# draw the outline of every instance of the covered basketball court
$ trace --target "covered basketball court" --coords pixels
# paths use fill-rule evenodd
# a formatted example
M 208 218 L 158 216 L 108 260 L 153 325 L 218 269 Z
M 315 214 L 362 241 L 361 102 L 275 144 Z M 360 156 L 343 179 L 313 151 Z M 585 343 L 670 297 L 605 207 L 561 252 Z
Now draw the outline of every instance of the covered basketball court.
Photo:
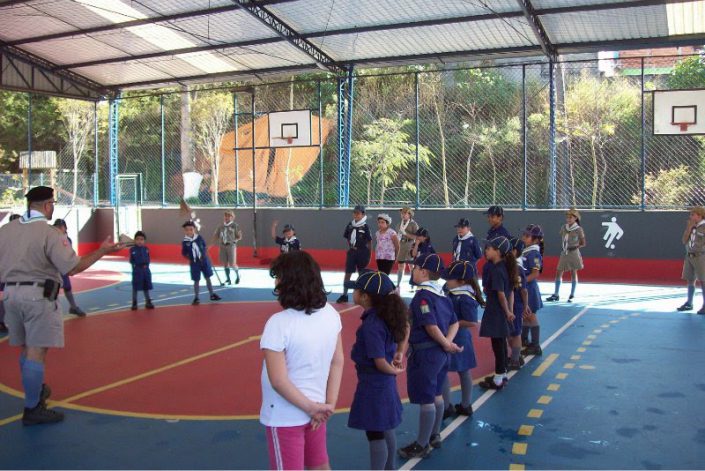
M 278 252 L 269 234 L 274 222 L 295 224 L 303 246 L 322 266 L 331 304 L 340 295 L 345 249 L 340 235 L 355 203 L 392 213 L 407 205 L 416 209 L 416 218 L 433 231 L 435 247 L 447 262 L 457 218 L 469 217 L 479 237 L 487 230 L 481 208 L 498 203 L 508 208 L 504 223 L 513 234 L 536 222 L 546 229 L 545 269 L 539 287 L 550 295 L 562 242 L 557 233 L 565 209 L 577 204 L 589 240 L 576 302 L 548 304 L 540 311 L 544 356 L 530 357 L 503 392 L 473 390 L 474 416 L 449 418 L 443 424 L 443 447 L 424 460 L 399 461 L 401 469 L 698 469 L 703 464 L 705 382 L 697 373 L 705 326 L 703 315 L 673 312 L 683 299 L 681 237 L 687 206 L 705 202 L 703 179 L 672 200 L 655 200 L 651 175 L 661 175 L 653 162 L 662 153 L 664 162 L 703 152 L 698 134 L 705 134 L 705 94 L 694 85 L 683 93 L 658 81 L 654 56 L 637 56 L 629 95 L 635 115 L 632 151 L 599 167 L 583 188 L 575 182 L 569 143 L 579 139 L 574 120 L 564 119 L 572 77 L 593 76 L 621 63 L 618 51 L 695 47 L 705 45 L 705 2 L 633 0 L 404 1 L 268 0 L 0 0 L 0 88 L 29 98 L 24 169 L 27 184 L 47 183 L 52 174 L 34 156 L 51 145 L 32 129 L 32 105 L 50 96 L 95 103 L 87 147 L 95 150 L 86 173 L 94 175 L 79 198 L 68 184 L 56 215 L 69 221 L 76 250 L 84 254 L 105 238 L 145 230 L 152 255 L 155 310 L 130 311 L 130 268 L 123 253 L 106 259 L 73 280 L 76 296 L 87 317 L 65 316 L 66 348 L 49 352 L 46 376 L 54 391 L 49 405 L 66 412 L 66 421 L 52 426 L 21 427 L 22 388 L 15 350 L 0 333 L 0 469 L 262 469 L 268 466 L 264 428 L 259 424 L 261 356 L 258 340 L 267 318 L 278 310 L 267 265 Z M 445 151 L 430 144 L 447 136 L 423 131 L 424 113 L 441 123 L 433 83 L 447 91 L 488 82 L 467 80 L 466 75 L 504 80 L 516 96 L 506 108 L 517 125 L 509 151 L 470 139 L 460 146 L 483 146 L 482 167 L 468 165 L 446 179 Z M 239 248 L 242 283 L 215 288 L 224 301 L 193 306 L 188 270 L 180 256 L 181 197 L 188 199 L 206 236 L 210 236 L 226 209 L 234 208 L 245 237 Z M 346 426 L 356 379 L 349 353 L 362 310 L 357 305 L 333 303 L 342 316 L 346 363 L 340 400 L 327 432 L 332 467 L 363 470 L 369 465 L 365 435 Z M 222 93 L 232 104 L 215 159 L 189 172 L 210 176 L 209 184 L 189 183 L 183 157 L 194 150 L 180 108 L 190 91 Z M 379 111 L 377 118 L 403 117 L 410 159 L 395 177 L 409 184 L 390 189 L 356 166 L 372 120 L 355 121 Z M 494 369 L 490 344 L 472 331 L 479 363 L 472 375 L 476 382 Z M 397 440 L 401 447 L 415 439 L 419 410 L 406 402 Z M 22 208 L 17 198 L 0 208 L 0 223 Z M 144 168 L 135 169 L 130 147 L 146 149 Z M 463 122 L 447 122 L 433 129 L 461 135 Z M 407 98 L 379 112 L 392 95 Z M 462 196 L 462 185 L 487 192 Z M 400 287 L 407 302 L 413 295 L 405 280 Z M 511 168 L 518 169 L 511 177 L 489 177 Z M 400 376 L 399 391 L 406 398 L 405 375 Z M 0 179 L 10 194 L 23 191 Z M 171 161 L 179 163 L 173 176 L 167 170 Z M 154 111 L 152 122 L 138 119 Z

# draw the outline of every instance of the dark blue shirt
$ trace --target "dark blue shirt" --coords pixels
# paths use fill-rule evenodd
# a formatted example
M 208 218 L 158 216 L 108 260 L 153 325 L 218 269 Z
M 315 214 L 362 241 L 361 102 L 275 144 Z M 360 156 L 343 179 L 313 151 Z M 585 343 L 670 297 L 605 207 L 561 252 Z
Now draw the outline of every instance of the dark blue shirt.
M 348 223 L 345 229 L 343 237 L 348 240 L 349 246 L 352 248 L 367 248 L 369 243 L 372 239 L 371 233 L 368 225 L 366 224 L 356 228 L 351 224 L 353 223 Z M 355 244 L 353 245 L 351 242 L 351 235 L 353 231 L 357 231 Z
M 479 242 L 475 236 L 472 236 L 462 241 L 457 235 L 452 241 L 453 257 L 453 261 L 460 260 L 468 261 L 474 264 L 479 260 L 482 255 Z M 459 256 L 456 256 L 458 244 L 460 244 L 460 251 Z
M 499 236 L 503 236 L 511 240 L 511 236 L 508 230 L 501 224 L 495 228 L 491 227 L 488 231 L 487 235 L 487 239 L 490 240 Z
M 504 311 L 499 302 L 498 292 L 503 292 L 508 301 L 513 287 L 510 282 L 508 273 L 503 260 L 496 264 L 488 261 L 485 265 L 482 278 L 483 284 L 483 290 L 486 296 L 485 317 L 489 313 L 499 313 L 504 319 Z
M 185 240 L 182 241 L 182 255 L 189 259 L 190 263 L 199 263 L 203 261 L 207 258 L 206 243 L 202 236 L 199 234 L 193 242 Z M 194 260 L 192 248 L 192 244 L 197 244 L 201 252 L 200 259 Z
M 436 252 L 431 243 L 429 242 L 420 242 L 417 248 L 417 257 L 426 255 L 431 254 Z
M 478 321 L 478 308 L 479 304 L 475 298 L 469 293 L 464 293 L 450 292 L 449 297 L 451 300 L 458 320 L 477 323 Z
M 149 249 L 145 246 L 135 246 L 130 249 L 130 256 L 129 261 L 133 267 L 138 266 L 147 266 L 150 264 L 150 260 Z
M 426 331 L 425 326 L 430 325 L 437 325 L 445 337 L 448 332 L 449 326 L 457 321 L 457 317 L 453 308 L 452 302 L 448 297 L 437 294 L 421 285 L 419 289 L 412 300 L 410 307 L 411 313 L 411 329 L 409 343 L 414 344 L 435 341 L 430 337 Z
M 287 241 L 287 239 L 280 237 L 275 237 L 275 243 L 280 246 L 280 252 L 283 253 L 300 250 L 300 242 L 296 237 L 291 240 Z
M 361 315 L 362 323 L 356 332 L 356 340 L 352 348 L 351 354 L 351 358 L 356 365 L 360 366 L 375 367 L 374 358 L 384 358 L 390 363 L 392 362 L 397 346 L 391 331 L 383 320 L 377 316 L 375 308 L 370 308 Z

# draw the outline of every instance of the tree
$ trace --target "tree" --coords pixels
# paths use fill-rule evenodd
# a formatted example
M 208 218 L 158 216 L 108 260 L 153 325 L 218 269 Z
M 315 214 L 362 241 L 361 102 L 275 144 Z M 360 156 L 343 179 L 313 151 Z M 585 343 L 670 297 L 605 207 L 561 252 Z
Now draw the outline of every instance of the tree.
M 697 180 L 697 176 L 692 173 L 687 165 L 680 165 L 670 169 L 661 169 L 655 174 L 646 174 L 645 187 L 646 205 L 650 206 L 665 207 L 663 206 L 679 207 L 688 202 L 694 193 Z M 636 194 L 632 198 L 633 204 L 641 204 L 641 195 Z
M 382 118 L 372 123 L 364 126 L 363 138 L 355 141 L 353 145 L 354 163 L 358 170 L 367 180 L 367 204 L 371 204 L 373 183 L 376 179 L 380 185 L 380 205 L 384 205 L 385 193 L 389 185 L 397 179 L 400 171 L 416 160 L 416 148 L 414 144 L 408 142 L 410 135 L 402 129 L 413 122 L 409 120 Z M 427 147 L 419 146 L 419 162 L 428 165 L 432 154 Z M 407 189 L 416 190 L 411 182 L 405 181 L 400 185 Z
M 95 107 L 91 102 L 61 98 L 53 98 L 54 104 L 60 115 L 60 119 L 62 123 L 67 143 L 70 145 L 72 158 L 73 187 L 71 205 L 75 204 L 78 191 L 78 183 L 79 165 L 85 152 L 88 139 L 94 129 Z
M 450 201 L 447 172 L 447 163 L 446 140 L 445 129 L 447 122 L 447 116 L 445 92 L 445 85 L 443 82 L 443 74 L 437 73 L 431 73 L 424 76 L 423 86 L 428 91 L 424 95 L 427 101 L 426 105 L 432 108 L 436 121 L 439 136 L 441 167 L 441 173 L 445 208 L 450 206 Z
M 193 128 L 195 136 L 195 143 L 208 160 L 211 170 L 211 187 L 214 204 L 219 204 L 218 197 L 218 184 L 220 165 L 220 153 L 222 141 L 232 120 L 233 114 L 233 107 L 232 96 L 226 92 L 220 91 L 201 92 L 193 102 L 192 113 L 194 124 Z
M 483 154 L 489 159 L 492 170 L 492 204 L 497 204 L 497 187 L 498 181 L 496 157 L 498 150 L 505 146 L 519 146 L 521 139 L 521 123 L 518 117 L 512 117 L 499 124 L 493 123 L 486 125 L 482 125 L 476 138 L 476 143 L 483 147 Z
M 672 89 L 680 89 L 705 88 L 705 58 L 701 56 L 691 56 L 680 61 L 676 64 L 671 74 L 668 78 L 668 86 Z

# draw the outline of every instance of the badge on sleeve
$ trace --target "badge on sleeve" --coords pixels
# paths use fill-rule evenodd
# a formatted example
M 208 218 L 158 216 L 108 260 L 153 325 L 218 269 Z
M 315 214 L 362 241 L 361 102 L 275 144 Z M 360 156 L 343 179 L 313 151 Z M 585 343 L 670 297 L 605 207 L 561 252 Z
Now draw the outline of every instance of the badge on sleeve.
M 426 300 L 422 300 L 420 304 L 420 309 L 423 315 L 424 314 L 428 314 L 430 311 L 429 305 L 428 304 Z

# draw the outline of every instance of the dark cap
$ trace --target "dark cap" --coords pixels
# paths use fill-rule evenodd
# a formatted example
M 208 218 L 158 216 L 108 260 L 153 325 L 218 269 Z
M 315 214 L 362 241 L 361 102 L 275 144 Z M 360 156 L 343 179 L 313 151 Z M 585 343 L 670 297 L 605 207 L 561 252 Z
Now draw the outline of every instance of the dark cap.
M 415 234 L 416 236 L 429 237 L 429 233 L 428 230 L 422 227 L 419 227 Z
M 369 271 L 361 274 L 357 279 L 355 283 L 355 289 L 359 289 L 369 294 L 385 296 L 393 292 L 396 288 L 389 276 L 382 272 L 376 271 Z
M 512 247 L 512 249 L 514 249 L 520 252 L 524 251 L 525 245 L 521 238 L 515 237 L 509 240 Z
M 353 209 L 354 212 L 359 212 L 364 214 L 366 211 L 365 212 L 365 207 L 362 205 L 356 205 Z
M 485 215 L 498 216 L 502 216 L 504 215 L 504 211 L 502 207 L 500 206 L 490 206 L 486 212 L 484 213 Z
M 282 232 L 293 231 L 295 230 L 293 225 L 287 224 L 283 227 Z
M 454 227 L 458 228 L 459 227 L 470 227 L 470 221 L 466 218 L 460 218 L 458 222 Z
M 512 247 L 510 240 L 503 236 L 498 236 L 486 241 L 486 245 L 490 246 L 499 250 L 502 255 L 504 255 L 510 251 Z
M 189 220 L 190 221 L 187 221 L 182 224 L 182 228 L 191 227 L 196 227 L 195 223 L 193 221 Z
M 54 192 L 53 188 L 45 186 L 37 186 L 28 191 L 28 192 L 25 196 L 28 202 L 38 202 L 43 201 L 50 200 L 54 198 Z
M 527 235 L 533 238 L 543 238 L 544 234 L 542 229 L 539 225 L 533 224 L 529 224 L 523 232 L 524 235 Z
M 145 239 L 146 239 L 146 235 L 145 232 L 141 231 L 137 231 L 134 235 L 134 239 L 138 238 L 136 237 L 141 237 Z
M 53 224 L 53 226 L 58 227 L 62 227 L 66 228 L 67 226 L 65 220 L 61 219 L 56 219 Z
M 447 280 L 469 280 L 476 277 L 477 273 L 474 264 L 468 261 L 463 260 L 459 260 L 451 263 L 441 277 Z
M 442 273 L 444 270 L 444 265 L 442 260 L 438 254 L 433 253 L 429 254 L 418 256 L 414 263 L 418 268 L 425 269 L 432 272 L 437 273 Z

